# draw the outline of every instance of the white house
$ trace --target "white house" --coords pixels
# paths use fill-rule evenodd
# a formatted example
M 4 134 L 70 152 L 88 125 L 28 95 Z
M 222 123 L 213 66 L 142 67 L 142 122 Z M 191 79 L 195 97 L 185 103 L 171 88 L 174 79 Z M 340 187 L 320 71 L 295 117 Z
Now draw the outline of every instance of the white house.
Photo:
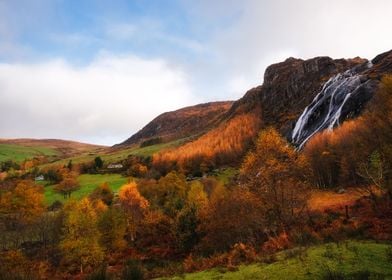
M 41 173 L 41 175 L 35 177 L 35 181 L 44 181 L 44 177 Z
M 109 164 L 107 168 L 112 169 L 119 169 L 123 168 L 123 165 L 119 163 L 115 163 L 113 164 Z

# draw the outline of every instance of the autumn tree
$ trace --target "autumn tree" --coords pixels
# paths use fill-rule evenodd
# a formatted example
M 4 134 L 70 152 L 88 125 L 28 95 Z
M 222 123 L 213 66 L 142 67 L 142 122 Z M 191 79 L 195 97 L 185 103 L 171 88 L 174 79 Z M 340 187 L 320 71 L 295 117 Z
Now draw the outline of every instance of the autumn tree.
M 107 206 L 111 205 L 114 197 L 113 191 L 111 189 L 108 183 L 106 182 L 99 186 L 90 194 L 90 198 L 93 200 L 102 200 Z
M 198 176 L 212 169 L 217 165 L 238 163 L 252 142 L 257 133 L 260 123 L 259 117 L 255 114 L 251 113 L 242 114 L 230 119 L 197 139 L 179 147 L 163 151 L 154 155 L 153 160 L 153 166 L 164 174 L 174 169 Z
M 99 242 L 100 238 L 100 233 L 97 226 L 97 215 L 89 199 L 85 198 L 78 202 L 72 202 L 66 206 L 66 217 L 63 230 L 63 236 L 60 244 L 60 248 L 63 256 L 62 263 L 72 271 L 79 269 L 82 274 L 86 270 L 91 270 L 102 262 L 104 257 L 103 250 Z
M 8 222 L 13 221 L 23 224 L 27 224 L 32 222 L 36 220 L 44 211 L 43 197 L 43 191 L 41 186 L 36 186 L 32 181 L 24 180 L 17 183 L 16 187 L 12 190 L 4 193 L 0 191 L 0 213 L 4 215 L 8 221 Z
M 143 248 L 160 248 L 161 252 L 165 252 L 172 251 L 178 247 L 178 244 L 173 219 L 161 212 L 162 211 L 158 210 L 152 210 L 147 212 L 141 222 L 139 230 L 140 234 L 137 241 L 139 246 Z
M 101 235 L 100 242 L 108 251 L 120 250 L 125 248 L 126 244 L 124 237 L 126 233 L 126 222 L 125 217 L 122 212 L 118 209 L 114 207 L 110 208 L 101 215 L 98 222 L 98 227 L 100 231 Z
M 0 240 L 5 243 L 2 246 L 6 248 L 10 246 L 18 247 L 25 238 L 32 224 L 36 223 L 42 215 L 44 211 L 43 194 L 43 190 L 41 186 L 37 186 L 32 181 L 24 180 L 16 183 L 16 186 L 11 186 L 10 190 L 0 191 L 0 224 L 1 236 Z
M 257 141 L 255 150 L 248 154 L 241 168 L 241 176 L 242 184 L 246 187 L 259 198 L 263 207 L 266 224 L 272 229 L 277 229 L 288 226 L 296 220 L 304 210 L 308 196 L 310 191 L 306 176 L 308 168 L 304 156 L 298 153 L 271 127 L 261 132 Z
M 119 192 L 119 200 L 123 209 L 124 209 L 126 215 L 127 225 L 130 234 L 131 242 L 135 241 L 136 237 L 137 227 L 144 215 L 149 205 L 148 201 L 144 197 L 140 195 L 135 182 L 131 182 L 123 186 L 122 186 Z
M 163 209 L 164 213 L 171 217 L 175 217 L 178 211 L 179 211 L 184 207 L 186 200 L 187 185 L 185 176 L 179 173 L 172 171 L 158 181 L 158 202 L 159 206 Z
M 55 186 L 54 190 L 64 196 L 64 198 L 69 198 L 71 197 L 71 193 L 79 189 L 80 187 L 79 183 L 77 179 L 77 174 L 73 172 L 71 172 L 66 174 L 61 182 L 56 186 Z
M 213 194 L 208 205 L 202 215 L 200 220 L 200 224 L 197 231 L 199 235 L 203 237 L 198 247 L 204 253 L 210 254 L 216 252 L 226 251 L 235 244 L 240 242 L 245 243 L 258 244 L 263 233 L 263 220 L 262 201 L 253 193 L 243 188 L 238 187 L 232 191 L 226 191 L 223 186 L 217 189 Z
M 392 75 L 383 77 L 379 91 L 375 95 L 370 107 L 368 113 L 365 117 L 365 124 L 367 129 L 367 133 L 362 138 L 364 142 L 368 145 L 368 151 L 369 149 L 368 157 L 371 161 L 373 155 L 373 170 L 375 165 L 379 165 L 375 168 L 380 170 L 382 164 L 382 174 L 377 175 L 382 177 L 383 188 L 391 199 L 392 197 L 392 145 L 391 141 L 392 137 Z M 367 158 L 363 161 L 366 165 Z M 375 155 L 379 158 L 375 160 Z M 374 173 L 371 177 L 374 177 Z

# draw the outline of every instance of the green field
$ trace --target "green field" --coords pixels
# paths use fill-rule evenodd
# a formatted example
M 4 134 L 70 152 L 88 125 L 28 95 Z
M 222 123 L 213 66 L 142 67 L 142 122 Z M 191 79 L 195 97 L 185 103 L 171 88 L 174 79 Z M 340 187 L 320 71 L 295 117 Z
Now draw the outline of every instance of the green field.
M 25 160 L 25 159 L 29 159 L 34 157 L 37 156 L 54 156 L 59 155 L 57 151 L 53 149 L 44 147 L 29 147 L 17 145 L 7 144 L 0 144 L 0 162 L 6 161 L 8 160 L 12 160 L 19 163 Z
M 80 189 L 72 193 L 71 198 L 75 199 L 79 199 L 87 196 L 97 187 L 106 182 L 108 183 L 111 189 L 115 192 L 123 185 L 127 182 L 127 178 L 124 177 L 118 174 L 97 174 L 91 175 L 89 174 L 79 175 L 78 180 L 80 184 Z M 49 186 L 44 187 L 45 202 L 49 205 L 53 203 L 54 201 L 58 200 L 62 202 L 66 201 L 61 194 L 56 193 L 54 190 L 54 185 Z
M 237 271 L 230 271 L 218 268 L 202 272 L 187 274 L 171 278 L 161 278 L 164 279 L 186 279 L 190 280 L 213 279 L 264 279 L 268 280 L 295 279 L 383 279 L 392 279 L 392 260 L 387 257 L 387 248 L 391 248 L 392 245 L 369 242 L 349 241 L 339 244 L 329 244 L 312 247 L 297 256 L 295 249 L 282 252 L 277 255 L 277 261 L 271 264 L 261 263 L 240 266 Z

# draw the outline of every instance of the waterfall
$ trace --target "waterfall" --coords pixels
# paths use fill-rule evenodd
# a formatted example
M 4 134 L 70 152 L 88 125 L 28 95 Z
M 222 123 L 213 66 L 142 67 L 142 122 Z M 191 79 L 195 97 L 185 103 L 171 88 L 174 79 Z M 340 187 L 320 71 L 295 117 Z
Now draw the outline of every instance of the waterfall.
M 292 133 L 292 141 L 297 147 L 297 149 L 301 149 L 308 140 L 316 133 L 325 129 L 331 130 L 335 127 L 339 125 L 342 120 L 346 117 L 342 115 L 343 108 L 347 102 L 365 82 L 362 76 L 352 70 L 348 70 L 332 77 L 324 84 L 320 92 L 316 96 L 309 106 L 307 106 L 297 121 Z

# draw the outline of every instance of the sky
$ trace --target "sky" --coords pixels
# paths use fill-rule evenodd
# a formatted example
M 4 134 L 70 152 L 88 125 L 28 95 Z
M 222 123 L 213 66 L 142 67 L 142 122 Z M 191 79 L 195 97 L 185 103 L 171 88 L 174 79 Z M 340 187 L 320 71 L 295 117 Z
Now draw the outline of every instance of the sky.
M 160 113 L 199 103 L 222 100 L 235 100 L 244 95 L 247 90 L 262 83 L 264 70 L 270 64 L 282 61 L 289 57 L 308 58 L 325 55 L 335 58 L 347 58 L 359 56 L 370 59 L 380 53 L 392 49 L 392 19 L 390 15 L 392 0 L 235 0 L 94 0 L 0 0 L 0 138 L 54 138 L 74 140 L 97 144 L 112 145 L 127 139 Z

